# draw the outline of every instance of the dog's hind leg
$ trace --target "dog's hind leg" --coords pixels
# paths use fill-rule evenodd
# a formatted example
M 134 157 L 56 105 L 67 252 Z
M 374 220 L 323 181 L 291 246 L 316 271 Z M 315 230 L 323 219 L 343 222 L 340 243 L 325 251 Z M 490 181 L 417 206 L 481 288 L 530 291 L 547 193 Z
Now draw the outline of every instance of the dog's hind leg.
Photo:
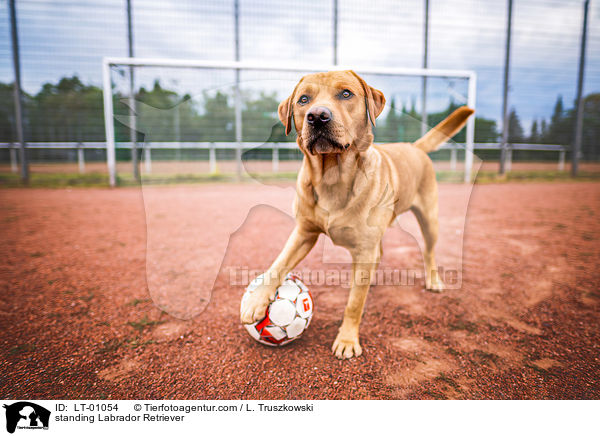
M 438 200 L 437 185 L 434 183 L 426 190 L 419 193 L 411 209 L 418 221 L 425 241 L 425 250 L 423 254 L 424 257 L 426 289 L 435 292 L 443 292 L 444 286 L 437 269 L 434 250 L 438 235 Z

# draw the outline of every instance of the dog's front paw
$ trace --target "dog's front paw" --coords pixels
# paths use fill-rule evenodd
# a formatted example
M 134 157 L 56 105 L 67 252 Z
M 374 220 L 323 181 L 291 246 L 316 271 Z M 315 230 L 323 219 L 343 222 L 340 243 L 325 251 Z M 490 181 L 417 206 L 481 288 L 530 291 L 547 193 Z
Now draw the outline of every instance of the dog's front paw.
M 269 296 L 263 293 L 255 292 L 248 296 L 243 303 L 240 309 L 240 319 L 243 324 L 250 324 L 259 321 L 265 317 L 267 307 L 270 302 Z
M 243 300 L 240 309 L 240 319 L 243 324 L 250 324 L 262 320 L 265 316 L 267 307 L 273 299 L 274 293 L 265 286 L 262 286 L 247 295 Z
M 444 289 L 444 284 L 440 278 L 436 276 L 431 278 L 426 281 L 426 289 L 431 292 L 439 293 L 443 291 Z
M 346 333 L 341 328 L 333 344 L 332 349 L 334 355 L 339 359 L 347 359 L 360 356 L 362 353 L 362 349 L 359 342 L 358 333 Z

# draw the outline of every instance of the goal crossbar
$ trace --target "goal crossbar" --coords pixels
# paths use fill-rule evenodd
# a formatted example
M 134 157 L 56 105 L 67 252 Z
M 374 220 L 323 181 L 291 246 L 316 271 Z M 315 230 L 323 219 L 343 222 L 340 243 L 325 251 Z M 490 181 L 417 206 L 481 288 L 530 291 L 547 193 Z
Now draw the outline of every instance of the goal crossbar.
M 102 66 L 103 82 L 104 116 L 107 153 L 107 161 L 110 185 L 116 187 L 116 161 L 113 105 L 110 67 L 117 66 L 179 68 L 224 69 L 239 72 L 243 70 L 252 70 L 292 72 L 311 72 L 345 70 L 351 69 L 361 74 L 376 75 L 415 76 L 445 78 L 461 78 L 467 80 L 467 105 L 475 110 L 476 105 L 476 72 L 468 70 L 434 69 L 394 67 L 355 67 L 335 65 L 313 65 L 267 62 L 186 60 L 168 59 L 115 57 L 104 57 Z M 473 163 L 474 137 L 474 117 L 469 117 L 466 128 L 465 165 L 464 182 L 470 182 Z M 238 148 L 241 149 L 241 112 L 239 94 L 239 74 L 236 74 L 236 127 Z M 238 161 L 238 168 L 242 167 Z

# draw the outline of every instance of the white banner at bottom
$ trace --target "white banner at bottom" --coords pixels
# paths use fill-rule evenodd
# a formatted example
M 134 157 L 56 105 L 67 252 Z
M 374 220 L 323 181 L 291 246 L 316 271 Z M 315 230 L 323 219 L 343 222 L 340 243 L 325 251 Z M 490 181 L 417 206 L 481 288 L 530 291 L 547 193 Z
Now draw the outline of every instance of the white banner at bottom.
M 24 436 L 40 434 L 34 430 L 43 430 L 42 435 L 105 435 L 111 433 L 118 435 L 133 432 L 147 434 L 187 433 L 200 434 L 262 434 L 287 436 L 331 433 L 356 434 L 393 434 L 446 435 L 581 434 L 599 431 L 595 419 L 600 404 L 596 401 L 329 401 L 325 400 L 313 401 L 282 400 L 278 401 L 189 401 L 107 400 L 101 401 L 71 400 L 5 400 L 0 433 Z

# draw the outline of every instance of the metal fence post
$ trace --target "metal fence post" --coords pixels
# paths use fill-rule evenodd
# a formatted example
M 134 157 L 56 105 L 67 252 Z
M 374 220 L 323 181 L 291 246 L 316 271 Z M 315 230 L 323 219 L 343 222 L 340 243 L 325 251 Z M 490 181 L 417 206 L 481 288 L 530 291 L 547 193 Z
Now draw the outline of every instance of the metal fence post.
M 236 175 L 238 179 L 241 179 L 242 169 L 242 120 L 241 107 L 240 78 L 240 70 L 239 67 L 236 71 L 235 94 L 235 124 L 236 154 Z
M 151 154 L 151 150 L 150 143 L 146 142 L 144 149 L 144 158 L 145 172 L 149 175 L 152 171 Z
M 137 145 L 137 132 L 136 111 L 135 88 L 135 75 L 133 66 L 129 66 L 129 113 L 130 131 L 131 155 L 134 180 L 139 181 L 140 179 Z M 128 47 L 128 54 L 130 58 L 134 58 L 133 37 L 133 24 L 131 0 L 127 0 L 126 4 L 127 14 Z
M 175 134 L 175 142 L 177 143 L 177 147 L 175 151 L 175 161 L 181 161 L 181 154 L 182 150 L 181 143 L 181 138 L 180 115 L 180 109 L 181 103 L 177 103 L 177 105 L 173 108 L 174 120 L 173 119 Z
M 422 77 L 422 109 L 421 132 L 421 136 L 424 136 L 429 129 L 428 128 L 427 100 L 427 76 Z M 424 17 L 424 40 L 423 61 L 422 65 L 425 70 L 428 66 L 428 44 L 429 22 L 429 0 L 425 0 L 424 7 L 425 16 Z
M 584 6 L 580 53 L 577 89 L 577 107 L 575 129 L 575 137 L 572 154 L 572 164 L 571 171 L 573 178 L 577 175 L 581 150 L 583 123 L 583 91 L 585 64 L 585 56 L 587 33 L 588 12 L 589 6 L 589 0 L 585 0 Z
M 13 86 L 14 98 L 15 126 L 17 135 L 17 140 L 20 145 L 20 150 L 21 178 L 23 183 L 29 183 L 29 166 L 23 130 L 22 109 L 21 77 L 20 72 L 20 63 L 18 35 L 15 0 L 9 0 L 10 18 L 11 36 L 14 73 L 15 77 Z
M 456 171 L 457 163 L 457 151 L 456 144 L 452 143 L 451 146 L 450 167 L 451 171 L 455 172 Z
M 85 172 L 84 150 L 83 142 L 79 142 L 77 145 L 78 166 L 78 169 L 80 174 L 84 174 Z
M 241 69 L 236 67 L 235 72 L 235 129 L 236 151 L 236 175 L 238 179 L 241 179 L 242 169 L 242 123 L 241 102 L 240 79 Z M 235 61 L 240 62 L 240 42 L 239 19 L 239 0 L 235 0 L 234 7 L 235 29 Z
M 508 0 L 507 27 L 505 53 L 504 78 L 503 85 L 503 114 L 502 112 L 503 120 L 502 143 L 500 157 L 499 174 L 504 174 L 505 170 L 505 161 L 507 149 L 507 145 L 509 132 L 508 119 L 509 119 L 508 110 L 509 73 L 510 69 L 510 53 L 511 39 L 512 17 L 512 0 Z
M 216 156 L 215 145 L 212 141 L 209 146 L 209 170 L 211 174 L 216 174 L 217 172 L 217 167 Z
M 566 151 L 564 148 L 559 151 L 558 170 L 559 171 L 564 171 L 565 169 L 565 165 Z
M 276 173 L 277 172 L 279 171 L 279 144 L 277 143 L 273 143 L 272 158 L 272 171 Z
M 11 170 L 13 173 L 17 173 L 18 171 L 17 150 L 16 148 L 17 146 L 11 142 L 9 152 L 10 156 Z
M 338 61 L 338 0 L 333 0 L 333 65 L 337 65 Z
M 512 144 L 508 144 L 508 146 L 506 149 L 506 157 L 505 168 L 505 172 L 510 172 L 512 168 L 512 159 L 513 153 Z

